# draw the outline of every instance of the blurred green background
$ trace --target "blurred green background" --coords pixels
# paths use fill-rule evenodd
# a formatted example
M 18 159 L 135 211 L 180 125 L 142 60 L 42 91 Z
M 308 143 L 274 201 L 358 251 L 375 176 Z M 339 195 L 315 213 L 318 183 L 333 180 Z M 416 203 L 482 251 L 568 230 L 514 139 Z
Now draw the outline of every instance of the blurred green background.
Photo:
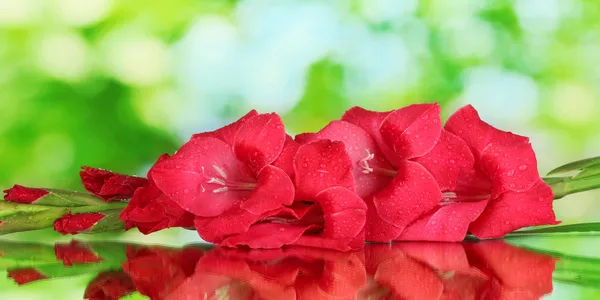
M 382 110 L 395 108 L 412 103 L 438 101 L 443 107 L 445 116 L 466 103 L 474 104 L 484 119 L 497 127 L 530 136 L 537 153 L 541 172 L 576 159 L 600 155 L 600 3 L 595 0 L 466 0 L 454 1 L 434 0 L 270 1 L 262 0 L 236 1 L 188 0 L 155 1 L 127 0 L 0 0 L 0 189 L 17 184 L 82 190 L 77 173 L 82 164 L 141 176 L 160 154 L 174 151 L 193 133 L 218 128 L 254 108 L 262 112 L 280 112 L 290 134 L 319 129 L 353 105 Z M 556 202 L 557 216 L 566 223 L 600 221 L 599 192 L 588 192 Z M 195 234 L 172 231 L 141 239 L 155 241 L 198 240 Z M 587 243 L 568 242 L 569 249 L 597 255 Z M 0 278 L 0 289 L 14 297 L 22 294 Z M 596 295 L 573 289 L 569 297 Z M 12 238 L 36 237 L 25 233 Z M 128 233 L 127 238 L 135 238 L 135 233 Z M 551 246 L 560 242 L 542 242 Z

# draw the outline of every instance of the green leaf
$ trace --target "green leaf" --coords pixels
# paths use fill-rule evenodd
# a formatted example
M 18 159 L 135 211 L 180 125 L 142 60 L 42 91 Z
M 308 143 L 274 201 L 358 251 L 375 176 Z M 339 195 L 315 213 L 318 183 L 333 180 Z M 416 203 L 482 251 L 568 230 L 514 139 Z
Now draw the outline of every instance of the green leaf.
M 573 179 L 585 178 L 593 176 L 600 175 L 600 164 L 595 164 L 597 165 L 594 165 L 587 167 L 579 173 L 577 175 L 573 176 Z
M 552 186 L 553 185 L 557 185 L 570 179 L 572 177 L 545 177 L 541 179 L 543 179 L 545 183 Z
M 105 205 L 107 202 L 96 196 L 91 194 L 82 192 L 72 191 L 53 189 L 45 189 L 50 193 L 33 202 L 38 205 L 42 205 L 64 207 L 71 207 L 93 205 Z
M 56 259 L 54 247 L 51 245 L 33 243 L 15 242 L 9 241 L 0 241 L 0 270 L 9 269 L 33 267 L 56 263 Z
M 85 274 L 94 273 L 98 273 L 106 271 L 113 270 L 117 271 L 121 269 L 122 261 L 116 261 L 108 260 L 94 263 L 80 264 L 74 264 L 71 266 L 66 266 L 61 262 L 51 265 L 43 265 L 35 268 L 36 270 L 50 278 L 70 277 Z
M 598 289 L 600 286 L 600 276 L 593 274 L 589 274 L 583 275 L 576 272 L 558 272 L 558 271 L 553 274 L 553 280 L 559 282 L 570 284 L 574 284 L 580 286 L 594 288 Z
M 554 226 L 542 228 L 534 229 L 528 229 L 514 232 L 507 235 L 506 238 L 527 235 L 554 234 L 557 233 L 561 233 L 568 234 L 566 233 L 577 234 L 591 234 L 596 235 L 597 233 L 600 237 L 600 222 L 596 222 L 592 223 L 587 223 L 564 225 Z
M 592 157 L 594 158 L 590 158 L 573 162 L 564 165 L 554 169 L 548 173 L 548 176 L 575 171 L 583 170 L 584 169 L 595 165 L 600 164 L 600 157 Z
M 554 199 L 559 199 L 567 195 L 571 194 L 600 188 L 600 175 L 581 178 L 560 177 L 560 180 L 549 180 L 549 178 L 544 178 L 544 181 L 548 183 L 551 187 L 554 195 Z
M 556 281 L 583 286 L 596 288 L 600 287 L 600 259 L 593 257 L 587 257 L 571 255 L 559 252 L 521 245 L 519 246 L 535 252 L 549 255 L 557 259 L 555 269 L 553 273 L 553 280 Z

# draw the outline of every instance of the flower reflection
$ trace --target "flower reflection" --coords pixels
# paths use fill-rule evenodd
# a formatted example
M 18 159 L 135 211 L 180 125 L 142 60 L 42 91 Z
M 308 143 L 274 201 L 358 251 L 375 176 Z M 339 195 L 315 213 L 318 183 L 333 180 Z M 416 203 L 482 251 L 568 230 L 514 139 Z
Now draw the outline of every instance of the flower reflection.
M 198 261 L 194 275 L 172 295 L 170 299 L 222 299 L 225 295 L 230 299 L 354 299 L 359 289 L 363 287 L 366 281 L 363 252 L 340 252 L 296 247 L 277 250 L 243 251 L 221 248 L 217 248 L 211 251 Z
M 193 300 L 198 299 L 308 299 L 356 299 L 361 300 L 418 299 L 537 299 L 552 292 L 552 277 L 557 259 L 552 256 L 513 246 L 501 241 L 488 241 L 476 243 L 426 243 L 418 242 L 387 244 L 370 244 L 360 251 L 345 252 L 299 247 L 268 250 L 248 250 L 221 248 L 210 249 L 203 245 L 192 245 L 182 248 L 74 241 L 68 244 L 44 245 L 0 242 L 0 261 L 10 277 L 19 285 L 41 280 L 85 274 L 97 275 L 86 287 L 84 299 L 118 299 L 135 291 L 151 299 Z
M 552 276 L 556 259 L 551 256 L 537 253 L 510 245 L 502 241 L 488 241 L 479 243 L 399 243 L 391 245 L 373 245 L 366 250 L 366 267 L 370 278 L 369 287 L 365 290 L 364 299 L 531 299 L 537 299 L 552 292 Z
M 203 248 L 188 247 L 177 249 L 170 249 L 162 247 L 143 247 L 129 246 L 127 249 L 127 260 L 122 265 L 124 272 L 128 274 L 133 281 L 138 291 L 142 294 L 154 299 L 166 299 L 182 284 L 187 281 L 193 275 L 197 261 L 203 256 L 204 252 Z
M 114 299 L 118 299 L 135 291 L 136 289 L 131 279 L 126 274 L 121 271 L 108 271 L 101 273 L 90 282 L 87 287 L 84 294 L 85 299 L 95 300 Z

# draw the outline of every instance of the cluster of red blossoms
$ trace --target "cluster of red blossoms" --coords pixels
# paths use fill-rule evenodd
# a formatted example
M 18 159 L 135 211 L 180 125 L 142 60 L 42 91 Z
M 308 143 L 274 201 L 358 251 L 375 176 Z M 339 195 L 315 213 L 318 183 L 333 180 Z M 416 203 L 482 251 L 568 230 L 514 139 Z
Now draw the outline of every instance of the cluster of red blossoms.
M 107 200 L 132 198 L 120 216 L 128 228 L 136 227 L 144 234 L 170 227 L 195 228 L 205 241 L 229 247 L 280 248 L 286 244 L 335 249 L 345 251 L 362 247 L 365 241 L 378 242 L 403 241 L 462 241 L 468 233 L 481 239 L 501 237 L 508 233 L 527 226 L 557 224 L 552 207 L 553 192 L 539 176 L 535 154 L 527 138 L 497 129 L 482 121 L 473 106 L 466 106 L 455 112 L 443 127 L 438 104 L 413 105 L 387 112 L 376 112 L 354 107 L 318 132 L 298 134 L 293 138 L 287 134 L 280 117 L 276 113 L 262 114 L 251 111 L 236 122 L 214 131 L 196 134 L 173 155 L 163 155 L 149 171 L 147 179 L 122 175 L 86 167 L 81 173 L 85 189 Z M 62 223 L 82 222 L 74 214 Z

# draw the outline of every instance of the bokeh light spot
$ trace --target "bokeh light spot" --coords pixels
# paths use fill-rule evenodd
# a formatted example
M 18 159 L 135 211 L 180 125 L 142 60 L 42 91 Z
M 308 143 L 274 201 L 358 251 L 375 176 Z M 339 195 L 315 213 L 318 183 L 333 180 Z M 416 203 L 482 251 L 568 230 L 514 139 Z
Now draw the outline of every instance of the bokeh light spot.
M 404 17 L 408 16 L 414 13 L 418 7 L 419 3 L 417 0 L 404 0 L 400 1 L 396 0 L 362 0 L 360 3 L 360 8 L 361 12 L 365 18 L 372 22 L 387 22 L 400 21 Z
M 465 74 L 464 82 L 465 88 L 463 93 L 459 98 L 459 105 L 471 104 L 477 108 L 484 119 L 498 126 L 510 126 L 507 128 L 515 128 L 519 125 L 523 125 L 536 116 L 539 103 L 539 91 L 536 83 L 532 78 L 519 73 L 509 71 L 494 67 L 479 67 L 468 70 Z
M 72 26 L 84 26 L 96 23 L 104 19 L 108 15 L 114 4 L 114 0 L 56 0 L 55 9 L 58 16 L 62 22 Z
M 590 122 L 598 122 L 598 114 L 599 116 L 597 97 L 594 92 L 587 87 L 582 85 L 565 83 L 558 86 L 555 91 L 553 97 L 553 112 L 556 118 L 566 123 L 583 124 Z
M 88 47 L 85 40 L 80 36 L 74 33 L 65 33 L 63 34 L 51 34 L 43 37 L 36 46 L 37 50 L 39 67 L 51 76 L 60 79 L 70 81 L 74 81 L 82 79 L 89 72 L 88 59 Z
M 127 84 L 145 86 L 157 84 L 167 77 L 169 70 L 169 54 L 167 46 L 159 39 L 134 33 L 123 32 L 114 34 L 105 41 L 107 48 L 106 56 L 108 67 L 114 76 L 121 81 Z
M 26 25 L 33 23 L 38 20 L 41 15 L 42 9 L 41 0 L 0 0 L 0 25 L 9 25 L 13 26 Z

